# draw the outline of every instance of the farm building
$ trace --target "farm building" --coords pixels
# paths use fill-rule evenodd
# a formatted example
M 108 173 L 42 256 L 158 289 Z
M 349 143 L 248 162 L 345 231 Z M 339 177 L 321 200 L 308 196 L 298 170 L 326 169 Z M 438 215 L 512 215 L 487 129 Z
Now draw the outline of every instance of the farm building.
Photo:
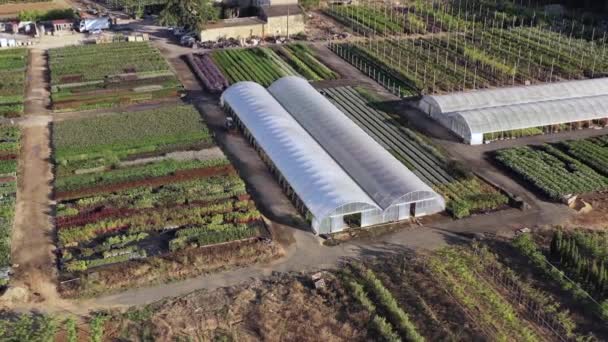
M 278 177 L 286 192 L 310 221 L 315 232 L 319 234 L 336 232 L 351 226 L 368 226 L 436 213 L 445 210 L 444 200 L 391 155 L 304 80 L 296 77 L 286 77 L 277 81 L 267 90 L 260 85 L 250 82 L 240 82 L 227 89 L 222 96 L 222 105 L 235 116 L 237 123 Z M 311 124 L 320 117 L 331 117 L 315 126 Z M 315 118 L 300 121 L 300 118 L 315 112 Z M 294 106 L 287 105 L 287 98 L 293 99 Z M 284 88 L 284 92 L 276 89 Z
M 53 20 L 50 22 L 51 30 L 54 34 L 65 32 L 70 32 L 73 30 L 74 24 L 73 20 L 64 19 L 60 19 L 58 20 Z
M 419 103 L 419 108 L 451 130 L 466 142 L 474 145 L 496 140 L 536 134 L 551 133 L 594 126 L 604 127 L 608 122 L 608 77 L 597 79 L 571 81 L 529 86 L 494 89 L 469 92 L 424 96 Z
M 260 6 L 256 4 L 253 5 L 255 15 L 243 16 L 243 13 L 248 13 L 244 10 L 240 12 L 239 17 L 224 19 L 208 25 L 201 32 L 200 36 L 202 41 L 212 41 L 225 38 L 243 38 L 277 36 L 289 36 L 298 34 L 304 32 L 304 19 L 303 12 L 296 2 L 288 1 L 292 4 L 283 3 Z

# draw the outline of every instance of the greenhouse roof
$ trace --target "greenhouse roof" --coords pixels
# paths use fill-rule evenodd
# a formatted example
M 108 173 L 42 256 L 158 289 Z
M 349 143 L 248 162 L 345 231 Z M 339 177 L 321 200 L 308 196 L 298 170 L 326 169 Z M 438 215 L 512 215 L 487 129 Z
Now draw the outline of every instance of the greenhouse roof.
M 446 113 L 484 108 L 536 102 L 540 101 L 559 100 L 569 98 L 596 96 L 608 94 L 608 78 L 599 78 L 595 79 L 568 81 L 527 86 L 512 87 L 454 93 L 445 95 L 431 95 L 425 96 L 422 100 L 423 103 L 427 103 L 431 106 L 434 113 Z
M 336 107 L 305 80 L 298 77 L 291 76 L 278 79 L 267 89 L 278 101 L 325 150 L 361 187 L 384 210 L 395 204 L 426 200 L 437 200 L 444 208 L 444 200 L 363 130 Z
M 255 82 L 239 82 L 228 88 L 222 95 L 222 104 L 227 104 L 234 112 L 256 141 L 290 185 L 308 209 L 318 220 L 322 220 L 339 208 L 348 205 L 358 207 L 361 211 L 369 209 L 380 210 L 374 202 L 328 154 L 269 93 L 265 88 Z
M 464 122 L 468 127 L 470 134 L 497 132 L 559 124 L 604 118 L 608 117 L 608 95 L 601 95 L 550 101 L 547 101 L 478 109 L 445 114 L 451 119 Z

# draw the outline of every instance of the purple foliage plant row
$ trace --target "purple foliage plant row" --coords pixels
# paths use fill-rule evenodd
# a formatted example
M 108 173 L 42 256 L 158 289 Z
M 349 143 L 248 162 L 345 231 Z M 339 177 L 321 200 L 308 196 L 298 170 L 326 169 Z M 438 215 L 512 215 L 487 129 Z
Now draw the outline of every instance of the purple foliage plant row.
M 189 60 L 195 72 L 207 90 L 211 92 L 220 92 L 229 86 L 229 82 L 222 73 L 208 54 L 195 54 L 193 55 L 189 55 Z

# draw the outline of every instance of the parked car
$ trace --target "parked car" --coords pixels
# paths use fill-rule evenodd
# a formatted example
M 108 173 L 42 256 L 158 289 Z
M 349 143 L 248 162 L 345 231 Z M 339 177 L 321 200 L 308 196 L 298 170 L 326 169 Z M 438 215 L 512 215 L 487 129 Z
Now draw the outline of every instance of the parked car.
M 192 36 L 188 35 L 184 35 L 180 40 L 180 44 L 184 46 L 191 47 L 196 43 L 196 38 L 195 38 Z

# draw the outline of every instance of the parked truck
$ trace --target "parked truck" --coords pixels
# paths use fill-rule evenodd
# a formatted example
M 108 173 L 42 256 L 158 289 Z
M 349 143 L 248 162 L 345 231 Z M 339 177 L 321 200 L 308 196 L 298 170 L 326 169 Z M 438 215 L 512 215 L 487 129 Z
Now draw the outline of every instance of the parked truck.
M 109 17 L 99 17 L 97 18 L 85 18 L 81 20 L 78 27 L 80 32 L 92 32 L 101 30 L 105 30 L 110 28 L 111 20 Z

